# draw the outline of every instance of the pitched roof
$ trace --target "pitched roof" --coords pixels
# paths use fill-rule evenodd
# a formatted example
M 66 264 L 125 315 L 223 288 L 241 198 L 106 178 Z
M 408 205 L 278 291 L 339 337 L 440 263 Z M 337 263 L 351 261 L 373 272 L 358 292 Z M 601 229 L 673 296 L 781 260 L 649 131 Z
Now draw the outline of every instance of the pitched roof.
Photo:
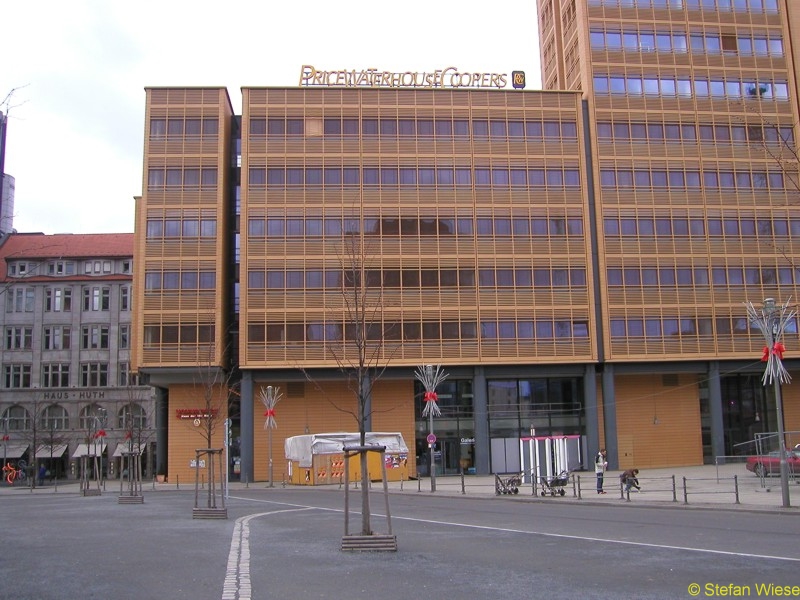
M 133 257 L 134 233 L 100 234 L 62 234 L 46 235 L 42 233 L 14 233 L 7 236 L 0 244 L 0 279 L 6 279 L 8 261 L 28 259 L 39 260 L 51 258 L 56 259 L 68 258 L 76 260 L 94 258 L 118 258 Z

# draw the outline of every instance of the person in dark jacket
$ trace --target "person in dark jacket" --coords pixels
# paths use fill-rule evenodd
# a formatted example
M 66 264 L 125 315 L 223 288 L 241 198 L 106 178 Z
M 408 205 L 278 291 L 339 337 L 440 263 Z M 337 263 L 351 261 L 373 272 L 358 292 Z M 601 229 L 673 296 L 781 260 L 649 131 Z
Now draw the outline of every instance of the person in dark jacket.
M 633 486 L 637 491 L 641 491 L 641 488 L 639 484 L 638 477 L 639 470 L 635 468 L 631 468 L 623 472 L 620 476 L 621 481 L 625 487 L 624 486 L 624 490 L 627 494 Z

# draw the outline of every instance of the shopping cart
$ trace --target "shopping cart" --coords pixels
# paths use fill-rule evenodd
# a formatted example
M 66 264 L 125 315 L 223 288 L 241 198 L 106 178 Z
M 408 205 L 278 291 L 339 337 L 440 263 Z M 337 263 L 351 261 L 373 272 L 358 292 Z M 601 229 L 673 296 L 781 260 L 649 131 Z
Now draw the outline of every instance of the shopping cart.
M 559 495 L 563 497 L 566 493 L 565 486 L 568 484 L 570 475 L 568 471 L 562 471 L 558 476 L 543 476 L 540 478 L 541 484 L 541 496 L 543 497 L 548 495 L 553 496 Z
M 502 476 L 498 474 L 495 474 L 496 495 L 507 494 L 519 494 L 519 487 L 522 482 L 522 474 L 513 474 L 510 476 Z

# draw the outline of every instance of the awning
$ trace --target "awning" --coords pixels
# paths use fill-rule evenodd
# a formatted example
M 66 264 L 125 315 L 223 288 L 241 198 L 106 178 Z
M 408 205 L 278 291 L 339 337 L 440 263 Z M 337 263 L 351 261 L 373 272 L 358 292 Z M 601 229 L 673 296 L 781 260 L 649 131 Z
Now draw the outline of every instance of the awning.
M 7 459 L 19 459 L 24 455 L 30 445 L 26 443 L 8 442 L 4 445 L 0 445 L 0 457 L 4 454 Z
M 122 457 L 124 452 L 128 452 L 131 451 L 131 447 L 128 441 L 123 441 L 118 444 L 113 454 L 113 457 L 116 458 Z M 132 446 L 132 451 L 137 452 L 141 455 L 144 451 L 144 446 L 140 447 L 139 444 L 134 443 Z
M 67 448 L 67 444 L 56 444 L 52 446 L 48 445 L 40 447 L 36 454 L 37 459 L 59 458 L 66 452 Z
M 102 455 L 106 447 L 105 442 L 93 443 L 95 442 L 88 444 L 83 443 L 78 445 L 75 451 L 72 455 L 72 458 L 78 458 L 82 456 L 97 456 Z

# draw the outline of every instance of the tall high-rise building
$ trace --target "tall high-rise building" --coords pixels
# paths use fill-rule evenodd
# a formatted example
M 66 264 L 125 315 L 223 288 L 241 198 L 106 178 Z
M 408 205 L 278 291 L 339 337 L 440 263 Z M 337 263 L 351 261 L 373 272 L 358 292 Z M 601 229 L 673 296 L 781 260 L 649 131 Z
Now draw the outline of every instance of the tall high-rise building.
M 224 88 L 147 88 L 143 193 L 137 204 L 133 362 L 160 388 L 163 460 L 180 479 L 193 475 L 191 462 L 204 418 L 202 374 L 221 371 L 230 397 L 218 415 L 234 419 L 236 463 L 247 480 L 266 479 L 268 453 L 281 459 L 284 438 L 298 434 L 355 429 L 355 394 L 348 378 L 360 348 L 383 369 L 371 392 L 371 429 L 402 432 L 409 441 L 411 471 L 426 472 L 430 451 L 442 473 L 518 471 L 521 437 L 578 436 L 580 452 L 569 467 L 589 466 L 586 456 L 605 445 L 612 466 L 695 465 L 749 449 L 742 444 L 776 428 L 776 405 L 761 380 L 763 337 L 748 323 L 744 302 L 796 298 L 800 283 L 794 239 L 800 231 L 796 162 L 797 85 L 789 31 L 795 18 L 785 0 L 539 0 L 544 91 L 505 90 L 506 74 L 323 72 L 304 66 L 298 88 L 244 88 L 241 115 L 236 115 Z M 436 445 L 430 448 L 423 390 L 414 382 L 414 366 L 441 363 L 450 376 L 437 391 L 443 415 L 436 419 Z M 284 391 L 271 453 L 260 430 L 259 390 L 270 384 Z M 784 386 L 785 429 L 800 429 L 800 394 Z M 787 348 L 800 347 L 796 318 L 787 328 Z
M 609 446 L 619 445 L 619 458 L 636 453 L 636 432 L 660 419 L 656 404 L 674 401 L 667 389 L 660 389 L 652 375 L 667 370 L 661 379 L 673 381 L 675 397 L 688 391 L 702 400 L 685 409 L 700 412 L 705 458 L 753 450 L 745 445 L 757 432 L 776 431 L 775 403 L 765 398 L 760 380 L 748 368 L 760 358 L 751 352 L 745 332 L 750 328 L 742 303 L 774 296 L 782 302 L 797 298 L 800 219 L 796 146 L 798 107 L 796 50 L 791 33 L 798 26 L 798 4 L 776 0 L 538 0 L 543 80 L 547 89 L 583 90 L 592 131 L 592 174 L 596 196 L 600 284 L 597 289 L 606 334 L 602 348 L 606 389 L 614 386 L 619 408 L 616 415 L 617 433 L 606 438 Z M 800 413 L 796 400 L 786 406 L 793 422 Z

